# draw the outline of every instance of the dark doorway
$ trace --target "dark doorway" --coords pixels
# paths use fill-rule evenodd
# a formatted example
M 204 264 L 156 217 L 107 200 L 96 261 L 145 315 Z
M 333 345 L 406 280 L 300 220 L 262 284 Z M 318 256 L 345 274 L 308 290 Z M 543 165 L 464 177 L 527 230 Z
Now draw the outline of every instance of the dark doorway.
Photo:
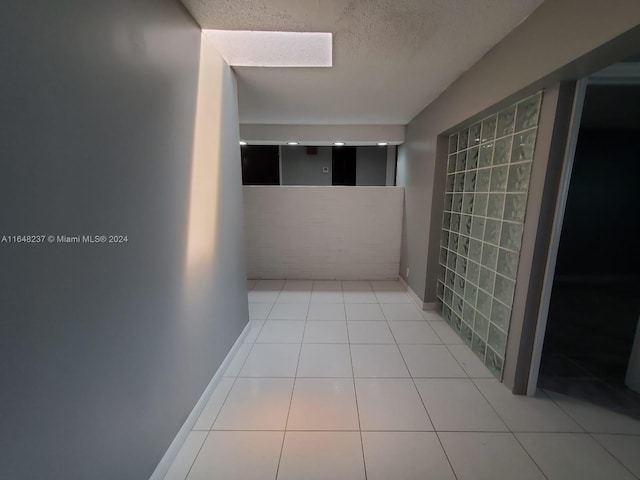
M 334 147 L 332 150 L 332 185 L 337 186 L 356 186 L 356 147 Z
M 280 185 L 279 157 L 279 146 L 251 145 L 246 145 L 241 147 L 242 173 L 243 185 Z

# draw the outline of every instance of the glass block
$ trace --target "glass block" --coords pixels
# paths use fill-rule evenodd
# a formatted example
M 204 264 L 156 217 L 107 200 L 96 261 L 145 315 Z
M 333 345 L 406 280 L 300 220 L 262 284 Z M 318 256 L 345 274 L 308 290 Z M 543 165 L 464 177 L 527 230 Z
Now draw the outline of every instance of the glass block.
M 482 261 L 482 265 L 494 271 L 495 271 L 498 254 L 498 248 L 485 243 L 483 245 Z
M 451 321 L 450 325 L 455 332 L 459 334 L 461 329 L 461 325 L 462 321 L 460 316 L 458 315 L 453 311 L 452 310 Z
M 466 167 L 467 170 L 477 169 L 478 167 L 479 155 L 479 149 L 478 147 L 474 147 L 469 149 L 467 154 Z
M 467 266 L 467 271 L 466 276 L 467 282 L 471 282 L 477 285 L 479 276 L 480 266 L 478 263 L 472 261 L 468 261 Z
M 494 147 L 494 152 L 492 165 L 500 165 L 509 163 L 511 154 L 512 142 L 512 137 L 507 137 L 496 141 Z
M 476 239 L 482 239 L 484 235 L 485 219 L 481 217 L 474 216 L 472 222 L 471 236 Z
M 502 357 L 501 357 L 491 349 L 492 348 L 487 347 L 485 358 L 485 364 L 488 368 L 498 380 L 502 380 L 503 361 Z
M 488 194 L 484 193 L 476 193 L 474 200 L 474 215 L 482 216 L 486 216 L 488 198 Z
M 447 260 L 448 250 L 442 247 L 440 248 L 439 263 L 441 265 L 446 266 L 447 262 Z
M 442 232 L 441 237 L 441 244 L 443 247 L 447 247 L 449 243 L 449 231 L 446 231 L 446 230 Z
M 509 172 L 507 184 L 507 192 L 527 192 L 529 186 L 529 182 L 531 166 L 531 162 L 525 162 L 527 163 L 512 164 L 509 168 Z
M 460 232 L 466 235 L 470 235 L 471 233 L 471 229 L 472 219 L 471 215 L 461 215 Z
M 473 330 L 472 326 L 473 326 L 475 314 L 475 309 L 468 303 L 470 302 L 465 301 L 464 303 L 462 321 L 467 324 L 471 330 Z
M 460 316 L 462 315 L 463 308 L 464 302 L 463 303 L 463 298 L 454 293 L 452 302 L 452 308 L 453 312 Z
M 457 133 L 453 134 L 449 137 L 449 154 L 454 153 L 457 151 L 458 135 Z
M 476 313 L 474 325 L 474 331 L 482 340 L 486 341 L 488 334 L 489 320 L 485 317 L 479 313 Z
M 465 280 L 464 278 L 460 276 L 456 276 L 454 290 L 455 293 L 461 297 L 463 297 L 464 293 L 465 284 Z
M 500 242 L 500 246 L 511 250 L 515 250 L 519 251 L 521 246 L 522 237 L 523 231 L 523 226 L 520 224 L 510 223 L 504 222 L 502 226 L 502 230 Z
M 471 344 L 473 334 L 473 330 L 472 329 L 468 324 L 463 321 L 461 327 L 460 335 L 462 339 L 465 343 L 466 344 L 470 346 Z
M 469 128 L 469 138 L 468 142 L 470 147 L 475 146 L 479 144 L 481 140 L 481 125 L 482 124 L 478 123 L 473 125 Z
M 443 229 L 449 230 L 450 229 L 451 213 L 448 212 L 444 212 L 443 215 Z
M 524 222 L 525 217 L 526 205 L 526 194 L 508 194 L 505 201 L 504 216 L 504 220 L 514 221 L 519 222 Z
M 494 116 L 489 117 L 482 121 L 482 125 L 481 140 L 482 143 L 487 142 L 495 138 L 496 127 L 497 121 L 497 115 L 492 115 Z
M 469 258 L 479 263 L 480 263 L 481 259 L 482 249 L 482 242 L 479 240 L 471 238 L 469 248 Z
M 464 299 L 472 305 L 475 305 L 477 292 L 478 291 L 477 287 L 468 282 L 467 281 L 465 288 L 464 295 Z
M 478 166 L 480 168 L 491 166 L 493 158 L 494 147 L 494 143 L 488 143 L 481 146 L 479 155 Z
M 442 308 L 442 316 L 445 321 L 450 321 L 451 313 L 451 311 L 449 307 L 445 304 Z
M 459 138 L 458 149 L 461 150 L 466 149 L 468 146 L 469 133 L 468 129 L 465 129 L 459 132 Z
M 455 269 L 457 257 L 454 252 L 447 255 L 447 261 L 446 265 L 450 270 L 455 271 Z
M 448 192 L 452 192 L 454 191 L 455 179 L 455 175 L 451 174 L 452 175 L 447 175 L 447 178 L 445 187 L 445 191 Z
M 469 246 L 470 238 L 466 236 L 460 236 L 458 253 L 466 257 L 468 257 L 469 251 Z
M 477 171 L 473 170 L 475 171 L 467 171 L 465 175 L 465 179 L 464 192 L 473 192 L 475 191 L 476 183 Z
M 491 321 L 503 330 L 508 331 L 510 319 L 511 312 L 510 308 L 506 306 L 497 300 L 493 300 Z
M 463 199 L 462 212 L 468 214 L 472 214 L 473 212 L 474 194 L 472 193 L 465 193 Z
M 458 172 L 466 170 L 466 164 L 467 152 L 465 151 L 457 154 L 456 161 L 456 166 L 455 170 Z
M 442 300 L 443 299 L 444 289 L 444 285 L 442 282 L 438 282 L 437 287 L 437 297 Z
M 451 230 L 457 232 L 459 231 L 460 223 L 460 215 L 454 212 L 451 216 Z
M 453 202 L 453 195 L 451 194 L 445 194 L 444 205 L 443 204 L 444 211 L 450 211 L 452 210 Z
M 474 333 L 472 341 L 471 349 L 480 359 L 484 361 L 486 350 L 486 345 L 485 341 L 480 338 L 479 336 Z
M 516 107 L 515 105 L 502 111 L 498 115 L 496 137 L 497 138 L 512 134 L 514 131 L 515 121 Z
M 467 259 L 463 257 L 458 257 L 456 261 L 456 272 L 458 275 L 465 276 L 466 273 Z
M 487 294 L 481 290 L 478 290 L 477 295 L 476 307 L 479 312 L 485 316 L 489 317 L 491 312 L 491 297 Z
M 496 275 L 494 291 L 494 297 L 499 300 L 503 303 L 507 305 L 512 305 L 513 298 L 515 285 L 515 282 L 504 277 L 500 275 Z
M 503 249 L 500 249 L 498 256 L 497 270 L 496 271 L 503 275 L 507 277 L 515 280 L 517 274 L 518 262 L 518 254 L 513 252 L 508 251 Z
M 477 171 L 476 186 L 476 192 L 488 192 L 489 190 L 491 178 L 491 168 L 485 168 Z
M 452 233 L 451 235 L 450 233 L 449 244 L 449 250 L 456 252 L 458 248 L 458 241 L 459 235 L 456 233 Z
M 487 219 L 486 221 L 484 233 L 484 241 L 497 246 L 499 243 L 501 228 L 501 222 L 497 220 Z
M 537 94 L 524 100 L 517 105 L 517 110 L 515 131 L 517 132 L 537 126 L 538 122 L 541 94 Z
M 513 147 L 510 160 L 512 163 L 516 162 L 532 160 L 534 153 L 536 137 L 536 130 L 530 130 L 530 131 L 514 135 L 513 140 Z
M 451 173 L 455 172 L 457 155 L 453 154 L 454 155 L 449 155 L 447 163 L 447 173 Z
M 490 168 L 491 171 L 490 190 L 492 192 L 503 192 L 506 190 L 508 173 L 508 166 L 501 166 L 497 167 Z
M 492 193 L 488 195 L 487 212 L 486 216 L 491 218 L 500 219 L 502 218 L 505 199 L 505 195 L 502 193 Z
M 455 179 L 454 192 L 460 192 L 460 193 L 464 191 L 464 185 L 465 177 L 464 173 L 458 173 L 455 175 Z
M 452 299 L 453 297 L 453 293 L 451 289 L 446 287 L 445 288 L 444 297 L 444 301 L 446 305 L 451 306 Z
M 445 284 L 448 288 L 453 289 L 455 282 L 455 274 L 453 270 L 448 269 L 446 273 L 446 282 Z M 451 255 L 452 256 L 455 260 L 455 255 Z
M 453 194 L 452 208 L 451 211 L 457 213 L 461 212 L 462 208 L 463 195 L 459 193 L 455 193 L 457 194 Z
M 438 281 L 442 283 L 444 283 L 445 280 L 446 268 L 445 266 L 441 266 L 439 269 Z M 447 252 L 447 250 L 442 247 L 441 248 Z
M 489 332 L 487 342 L 490 347 L 497 353 L 500 355 L 504 355 L 506 348 L 506 341 L 507 337 L 505 333 L 500 330 L 492 324 L 489 324 Z
M 483 266 L 481 266 L 480 270 L 480 274 L 478 284 L 479 287 L 492 296 L 494 290 L 495 274 L 492 270 L 488 269 Z

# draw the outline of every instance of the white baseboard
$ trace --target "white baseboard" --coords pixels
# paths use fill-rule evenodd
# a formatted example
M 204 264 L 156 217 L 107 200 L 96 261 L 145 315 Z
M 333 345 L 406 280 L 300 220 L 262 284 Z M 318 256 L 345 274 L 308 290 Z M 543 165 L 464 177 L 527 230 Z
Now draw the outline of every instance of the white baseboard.
M 249 321 L 244 329 L 228 353 L 202 394 L 189 415 L 171 443 L 160 461 L 156 467 L 149 480 L 163 480 L 180 450 L 193 426 L 199 417 L 216 387 L 223 376 L 224 372 L 242 344 L 250 329 L 251 324 Z
M 400 282 L 407 290 L 407 292 L 412 300 L 421 310 L 428 311 L 432 311 L 437 310 L 437 306 L 438 306 L 436 302 L 423 302 L 420 298 L 404 279 L 400 276 L 397 276 Z

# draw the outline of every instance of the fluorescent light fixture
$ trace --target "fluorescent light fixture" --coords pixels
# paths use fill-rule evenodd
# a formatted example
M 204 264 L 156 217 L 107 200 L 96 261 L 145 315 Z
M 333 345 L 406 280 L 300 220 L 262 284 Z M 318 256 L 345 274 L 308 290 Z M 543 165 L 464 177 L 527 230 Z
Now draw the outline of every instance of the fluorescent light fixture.
M 380 146 L 387 146 L 388 144 L 388 142 L 378 142 L 377 145 Z
M 298 143 L 300 142 L 291 141 L 286 143 L 288 144 L 286 145 L 292 145 L 292 146 L 300 144 Z
M 343 146 L 346 144 L 343 142 L 334 142 L 334 145 L 337 146 Z
M 241 141 L 238 143 L 242 146 L 248 145 L 247 144 L 247 142 L 245 141 Z
M 263 67 L 332 67 L 332 33 L 316 32 L 247 31 L 243 30 L 203 30 L 206 37 L 210 39 L 227 63 L 232 66 Z

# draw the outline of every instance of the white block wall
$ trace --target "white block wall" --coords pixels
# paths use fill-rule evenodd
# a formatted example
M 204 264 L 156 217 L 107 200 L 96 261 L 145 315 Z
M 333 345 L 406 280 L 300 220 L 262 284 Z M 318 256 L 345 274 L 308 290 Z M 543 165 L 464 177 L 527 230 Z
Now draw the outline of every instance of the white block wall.
M 245 235 L 247 242 L 247 262 L 249 278 L 352 279 L 389 279 L 398 278 L 404 189 L 400 187 L 334 187 L 276 186 L 244 186 Z

